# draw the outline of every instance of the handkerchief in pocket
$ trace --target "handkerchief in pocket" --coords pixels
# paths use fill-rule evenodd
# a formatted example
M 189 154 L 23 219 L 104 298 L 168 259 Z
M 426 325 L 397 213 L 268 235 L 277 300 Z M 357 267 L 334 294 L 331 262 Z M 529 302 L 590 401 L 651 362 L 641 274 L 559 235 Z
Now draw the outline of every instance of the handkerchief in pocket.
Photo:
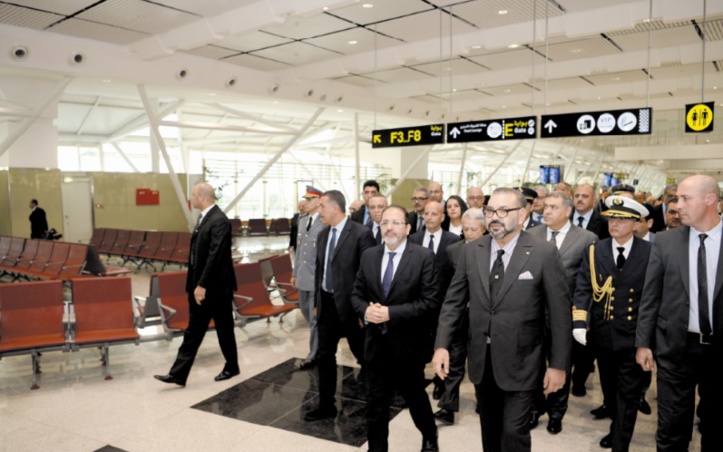
M 519 275 L 518 280 L 530 280 L 534 279 L 530 271 L 525 271 L 525 272 Z

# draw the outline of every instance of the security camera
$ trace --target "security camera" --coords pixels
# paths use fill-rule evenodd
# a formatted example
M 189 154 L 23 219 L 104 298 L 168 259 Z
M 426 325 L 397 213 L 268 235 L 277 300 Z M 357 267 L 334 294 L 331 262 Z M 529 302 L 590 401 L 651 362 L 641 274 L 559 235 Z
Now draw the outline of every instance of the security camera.
M 306 93 L 306 97 L 312 97 L 314 93 L 314 90 L 313 89 L 309 89 Z
M 188 71 L 184 68 L 181 69 L 176 72 L 176 77 L 179 79 L 183 79 L 188 75 Z
M 75 65 L 79 65 L 84 62 L 84 55 L 80 53 L 73 53 L 70 58 L 70 63 Z
M 231 88 L 229 87 L 233 87 L 236 84 L 237 80 L 235 77 L 232 77 L 225 81 L 225 86 Z
M 14 60 L 20 61 L 24 60 L 28 57 L 29 53 L 29 50 L 24 46 L 20 45 L 16 45 L 11 48 L 10 54 L 11 58 L 16 59 Z
M 343 95 L 339 95 L 341 96 L 336 97 L 335 101 L 338 103 L 342 101 L 344 97 Z
M 276 84 L 271 87 L 270 86 L 269 92 L 273 94 L 274 93 L 278 92 L 278 91 L 280 88 L 281 87 L 277 84 Z

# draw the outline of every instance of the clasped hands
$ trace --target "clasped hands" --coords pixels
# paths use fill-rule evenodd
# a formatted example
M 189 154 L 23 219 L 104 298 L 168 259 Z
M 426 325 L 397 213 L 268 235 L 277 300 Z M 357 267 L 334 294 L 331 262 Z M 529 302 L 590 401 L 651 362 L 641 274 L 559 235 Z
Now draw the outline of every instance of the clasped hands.
M 389 321 L 389 310 L 387 306 L 384 306 L 379 303 L 370 302 L 368 307 L 365 313 L 365 320 L 370 323 L 379 324 Z

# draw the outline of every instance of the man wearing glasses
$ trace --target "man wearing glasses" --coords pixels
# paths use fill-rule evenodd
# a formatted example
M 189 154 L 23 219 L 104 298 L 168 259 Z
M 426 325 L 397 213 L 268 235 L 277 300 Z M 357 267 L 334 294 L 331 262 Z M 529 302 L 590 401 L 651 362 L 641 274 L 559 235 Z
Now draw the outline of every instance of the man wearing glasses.
M 665 205 L 665 212 L 666 226 L 664 230 L 669 230 L 674 229 L 680 227 L 682 223 L 678 206 L 679 197 L 673 196 L 668 199 Z
M 436 427 L 429 398 L 425 390 L 424 370 L 429 344 L 425 337 L 428 333 L 428 316 L 437 310 L 437 273 L 432 250 L 411 243 L 406 239 L 411 227 L 407 223 L 407 211 L 401 207 L 393 205 L 384 210 L 381 223 L 384 245 L 368 249 L 362 256 L 352 295 L 352 302 L 357 315 L 367 323 L 364 353 L 367 371 L 367 432 L 370 452 L 388 451 L 389 412 L 391 397 L 394 389 L 399 389 L 408 406 L 416 427 L 422 434 L 423 440 L 422 451 L 438 451 Z
M 469 299 L 469 345 L 468 349 L 469 377 L 475 387 L 480 415 L 483 449 L 487 452 L 532 450 L 529 422 L 535 389 L 542 379 L 545 395 L 558 391 L 565 384 L 565 370 L 570 366 L 571 334 L 571 301 L 560 256 L 556 246 L 549 242 L 535 238 L 520 229 L 526 218 L 526 200 L 518 191 L 508 188 L 497 188 L 484 209 L 490 235 L 463 247 L 459 262 L 440 314 L 433 365 L 438 377 L 445 379 L 449 370 L 449 347 L 457 328 L 462 322 Z M 545 344 L 546 311 L 549 315 L 550 329 L 549 367 L 543 373 L 545 362 Z
M 477 187 L 469 187 L 467 191 L 466 201 L 468 205 L 468 208 L 477 208 L 481 209 L 484 205 L 484 201 L 485 199 L 484 194 L 481 188 Z
M 413 196 L 411 199 L 413 203 L 414 211 L 410 212 L 408 216 L 408 222 L 411 228 L 411 233 L 417 232 L 425 230 L 424 214 L 425 208 L 429 198 L 429 193 L 427 188 L 419 187 L 414 190 Z

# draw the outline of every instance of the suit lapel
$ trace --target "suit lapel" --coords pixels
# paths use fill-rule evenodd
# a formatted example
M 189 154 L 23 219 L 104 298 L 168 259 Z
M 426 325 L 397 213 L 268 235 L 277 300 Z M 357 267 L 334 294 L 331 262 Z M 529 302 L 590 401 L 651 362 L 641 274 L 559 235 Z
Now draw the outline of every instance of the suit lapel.
M 350 230 L 352 229 L 352 223 L 350 219 L 348 219 L 342 231 L 337 231 L 339 232 L 336 243 L 332 258 L 332 262 L 336 257 L 343 242 L 347 239 L 350 234 Z M 331 230 L 329 232 L 331 235 Z
M 522 269 L 527 262 L 533 250 L 531 238 L 526 234 L 520 232 L 520 236 L 514 250 L 505 272 L 504 279 L 497 300 L 497 305 L 503 300 L 506 293 L 517 280 Z
M 579 232 L 575 226 L 571 226 L 566 234 L 564 239 L 559 249 L 560 255 L 564 256 L 566 252 L 570 250 L 570 249 L 579 237 Z
M 689 287 L 689 232 L 690 228 L 687 226 L 679 226 L 682 234 L 681 240 L 678 243 L 677 250 L 678 260 L 680 264 L 681 280 L 683 284 L 686 294 L 690 294 Z
M 487 235 L 480 239 L 477 246 L 477 260 L 480 271 L 480 277 L 485 294 L 485 298 L 489 303 L 490 297 L 489 279 L 490 269 L 491 236 Z M 460 251 L 464 253 L 464 250 Z
M 413 251 L 407 245 L 404 252 L 401 257 L 398 265 L 397 270 L 394 274 L 389 291 L 388 296 L 392 294 L 394 290 L 396 283 L 400 276 L 400 275 L 408 265 L 408 260 L 412 259 Z M 378 264 L 376 268 L 379 273 L 376 276 L 376 281 L 381 290 L 381 265 L 384 251 L 385 251 L 385 247 L 380 247 L 380 256 Z M 383 289 L 380 293 L 383 295 Z M 385 297 L 385 301 L 388 297 Z

